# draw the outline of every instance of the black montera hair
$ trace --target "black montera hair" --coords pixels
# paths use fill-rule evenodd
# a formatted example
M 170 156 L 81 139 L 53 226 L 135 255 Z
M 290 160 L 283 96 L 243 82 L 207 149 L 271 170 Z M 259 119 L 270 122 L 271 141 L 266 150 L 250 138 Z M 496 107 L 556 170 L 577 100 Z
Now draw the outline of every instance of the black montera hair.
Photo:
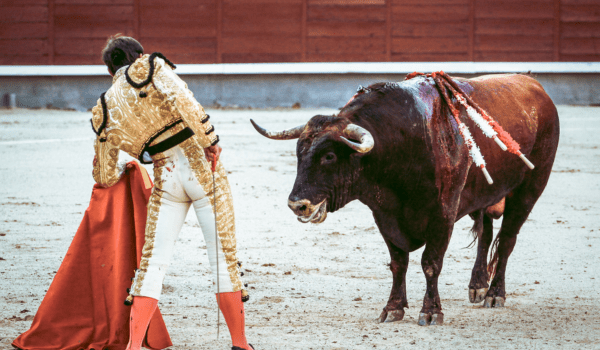
M 123 36 L 121 34 L 117 34 L 108 38 L 108 39 L 104 49 L 102 51 L 102 59 L 108 68 L 110 72 L 114 75 L 119 68 L 132 64 L 144 51 L 142 45 L 135 39 L 131 37 Z

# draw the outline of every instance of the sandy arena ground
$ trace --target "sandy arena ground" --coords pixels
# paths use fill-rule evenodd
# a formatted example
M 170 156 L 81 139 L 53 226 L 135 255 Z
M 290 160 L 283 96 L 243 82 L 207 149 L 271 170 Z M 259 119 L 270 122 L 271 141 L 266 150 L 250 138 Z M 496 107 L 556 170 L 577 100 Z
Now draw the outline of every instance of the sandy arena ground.
M 420 265 L 421 249 L 411 254 L 407 289 L 410 306 L 403 321 L 385 324 L 375 322 L 388 298 L 392 281 L 388 268 L 389 254 L 367 207 L 358 202 L 351 203 L 319 225 L 299 223 L 286 204 L 295 176 L 295 141 L 271 141 L 255 133 L 247 119 L 252 118 L 267 128 L 280 129 L 304 123 L 313 115 L 335 113 L 331 110 L 209 110 L 224 149 L 223 160 L 233 189 L 238 229 L 239 257 L 243 261 L 252 299 L 246 304 L 248 340 L 258 349 L 556 349 L 600 349 L 600 220 L 598 214 L 600 194 L 600 107 L 559 106 L 561 133 L 559 151 L 548 187 L 524 226 L 507 268 L 507 306 L 502 309 L 484 309 L 468 302 L 468 285 L 477 250 L 469 249 L 471 220 L 467 218 L 457 223 L 439 283 L 446 324 L 438 327 L 419 327 L 416 323 L 425 289 L 425 280 Z M 93 134 L 89 124 L 90 113 L 48 110 L 0 110 L 0 348 L 9 350 L 12 340 L 27 329 L 71 242 L 89 202 L 92 186 Z M 203 238 L 191 211 L 176 246 L 178 252 L 167 275 L 160 305 L 176 349 L 229 349 L 231 345 L 225 323 L 221 324 L 221 336 L 217 340 L 216 303 L 210 288 L 208 265 Z

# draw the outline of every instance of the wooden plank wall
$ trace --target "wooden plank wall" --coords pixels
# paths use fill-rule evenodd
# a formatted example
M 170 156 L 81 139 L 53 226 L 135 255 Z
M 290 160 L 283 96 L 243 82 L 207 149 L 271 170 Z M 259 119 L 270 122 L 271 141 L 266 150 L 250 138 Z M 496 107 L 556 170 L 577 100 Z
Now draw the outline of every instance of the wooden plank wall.
M 388 18 L 387 14 L 389 9 L 385 0 L 307 0 L 306 48 L 305 61 L 315 62 L 323 62 L 336 61 L 340 62 L 373 61 L 388 61 L 389 57 L 387 45 L 389 38 L 387 32 Z
M 555 13 L 554 4 L 555 0 L 477 0 L 475 4 L 474 33 L 474 49 L 473 57 L 475 61 L 554 61 L 554 30 L 558 29 L 554 20 Z
M 51 59 L 49 53 L 49 39 L 48 26 L 49 11 L 48 0 L 0 0 L 0 64 L 5 65 L 25 65 L 48 64 Z
M 470 30 L 471 0 L 433 0 L 424 2 L 419 0 L 393 0 L 392 5 L 392 61 L 470 61 L 469 34 Z
M 50 21 L 53 21 L 53 28 L 48 29 L 54 33 L 53 55 L 55 64 L 102 64 L 100 53 L 108 36 L 120 33 L 127 35 L 135 35 L 134 20 L 134 0 L 47 0 L 52 8 Z
M 560 60 L 565 61 L 600 61 L 600 0 L 561 0 L 560 15 L 560 40 L 559 44 L 560 56 Z
M 148 52 L 160 51 L 176 63 L 317 62 L 406 61 L 600 61 L 600 0 L 280 0 L 115 0 L 0 0 L 0 65 L 34 64 L 101 64 L 100 53 L 108 36 L 120 33 L 138 38 Z
M 171 0 L 167 3 L 163 0 L 135 0 L 139 9 L 139 28 L 135 37 L 142 43 L 146 52 L 161 52 L 172 61 L 176 63 L 213 63 L 217 61 L 218 33 L 217 27 L 219 0 Z

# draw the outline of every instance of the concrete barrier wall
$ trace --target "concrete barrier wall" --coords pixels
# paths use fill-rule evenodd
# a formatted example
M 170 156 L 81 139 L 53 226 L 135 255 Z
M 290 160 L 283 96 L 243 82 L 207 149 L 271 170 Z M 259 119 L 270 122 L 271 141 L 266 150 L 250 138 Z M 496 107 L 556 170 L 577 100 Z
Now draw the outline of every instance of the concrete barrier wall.
M 336 108 L 343 106 L 352 96 L 359 85 L 366 86 L 375 82 L 404 80 L 405 74 L 391 74 L 375 73 L 359 74 L 355 73 L 343 74 L 180 74 L 200 103 L 207 106 L 266 108 L 283 107 L 291 107 L 298 104 L 302 107 L 313 108 L 323 107 Z M 109 75 L 75 76 L 0 76 L 0 97 L 15 93 L 17 108 L 50 108 L 88 110 L 95 105 L 101 93 L 107 90 L 111 85 L 112 79 Z M 600 105 L 600 73 L 540 73 L 532 75 L 538 79 L 556 104 L 585 105 Z M 447 72 L 453 76 L 472 77 L 483 74 L 464 74 Z M 9 100 L 3 97 L 2 101 Z

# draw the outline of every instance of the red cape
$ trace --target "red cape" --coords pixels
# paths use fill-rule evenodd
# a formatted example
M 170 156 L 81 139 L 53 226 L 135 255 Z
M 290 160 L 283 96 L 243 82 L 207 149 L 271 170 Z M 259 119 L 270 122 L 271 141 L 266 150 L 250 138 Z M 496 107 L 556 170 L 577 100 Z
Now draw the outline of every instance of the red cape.
M 124 350 L 128 342 L 130 307 L 123 305 L 135 271 L 139 263 L 144 242 L 148 200 L 151 192 L 152 183 L 145 169 L 135 162 L 131 162 L 126 173 L 118 183 L 108 189 L 94 185 L 89 206 L 64 259 L 34 318 L 30 329 L 15 339 L 12 345 L 23 350 L 64 350 L 97 349 Z M 143 346 L 150 349 L 163 349 L 172 345 L 169 335 L 158 307 L 150 323 Z

